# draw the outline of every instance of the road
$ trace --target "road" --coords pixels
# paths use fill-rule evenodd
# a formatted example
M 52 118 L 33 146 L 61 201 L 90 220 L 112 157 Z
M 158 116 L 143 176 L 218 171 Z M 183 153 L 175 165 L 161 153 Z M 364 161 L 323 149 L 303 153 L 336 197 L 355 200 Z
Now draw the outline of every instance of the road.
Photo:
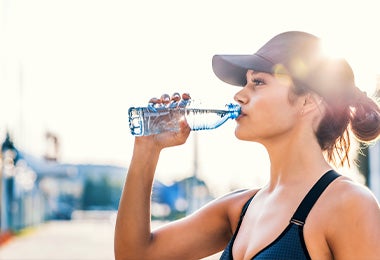
M 0 247 L 0 260 L 114 260 L 113 245 L 115 220 L 116 216 L 116 212 L 105 212 L 96 214 L 78 213 L 72 221 L 52 221 L 35 228 L 28 230 L 20 235 L 12 238 Z M 219 259 L 219 255 L 215 255 L 204 259 L 210 260 Z M 157 227 L 163 223 L 158 222 L 152 222 L 152 228 Z
M 114 260 L 113 248 L 114 222 L 110 220 L 102 219 L 88 219 L 86 220 L 60 221 L 52 221 L 33 229 L 29 230 L 5 243 L 0 249 L 0 259 L 3 260 Z

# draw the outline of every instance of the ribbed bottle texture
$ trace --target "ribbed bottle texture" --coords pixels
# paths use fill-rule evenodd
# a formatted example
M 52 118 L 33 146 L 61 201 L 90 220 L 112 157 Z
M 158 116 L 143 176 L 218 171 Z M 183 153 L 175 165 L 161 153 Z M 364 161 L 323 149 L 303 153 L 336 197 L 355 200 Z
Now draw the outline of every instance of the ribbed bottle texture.
M 234 119 L 238 117 L 240 113 L 240 106 L 236 104 L 227 104 L 225 109 L 219 109 L 187 108 L 170 108 L 164 107 L 160 108 L 144 107 L 131 107 L 128 112 L 129 118 L 129 124 L 132 135 L 140 136 L 156 134 L 167 131 L 179 131 L 179 122 L 186 119 L 187 122 L 192 130 L 208 130 L 217 128 L 229 119 Z

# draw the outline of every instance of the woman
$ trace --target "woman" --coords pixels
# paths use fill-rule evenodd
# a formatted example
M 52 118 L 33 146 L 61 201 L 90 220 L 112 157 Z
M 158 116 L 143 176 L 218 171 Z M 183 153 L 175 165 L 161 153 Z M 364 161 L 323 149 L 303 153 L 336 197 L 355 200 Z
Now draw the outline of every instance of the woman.
M 155 169 L 162 149 L 185 143 L 190 131 L 186 121 L 182 123 L 180 131 L 136 138 L 132 158 L 120 203 L 115 232 L 115 259 L 199 259 L 223 250 L 223 259 L 380 259 L 380 211 L 379 204 L 369 190 L 332 170 L 333 165 L 347 163 L 350 144 L 348 129 L 361 141 L 368 142 L 379 137 L 380 129 L 380 110 L 378 105 L 355 86 L 353 74 L 346 61 L 339 59 L 330 59 L 321 52 L 320 41 L 317 37 L 303 32 L 285 32 L 274 37 L 253 55 L 216 55 L 213 59 L 213 68 L 216 75 L 222 80 L 233 85 L 243 86 L 233 98 L 241 105 L 242 113 L 236 120 L 237 124 L 235 134 L 238 139 L 261 143 L 267 150 L 271 162 L 269 182 L 266 186 L 232 193 L 215 200 L 191 215 L 152 231 L 150 227 L 150 198 Z

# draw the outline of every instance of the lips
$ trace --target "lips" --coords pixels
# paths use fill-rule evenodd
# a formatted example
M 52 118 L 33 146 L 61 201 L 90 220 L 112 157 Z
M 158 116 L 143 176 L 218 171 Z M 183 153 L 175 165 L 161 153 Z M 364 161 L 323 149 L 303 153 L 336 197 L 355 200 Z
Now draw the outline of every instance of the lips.
M 246 115 L 242 109 L 240 115 L 235 119 L 238 120 L 240 119 Z

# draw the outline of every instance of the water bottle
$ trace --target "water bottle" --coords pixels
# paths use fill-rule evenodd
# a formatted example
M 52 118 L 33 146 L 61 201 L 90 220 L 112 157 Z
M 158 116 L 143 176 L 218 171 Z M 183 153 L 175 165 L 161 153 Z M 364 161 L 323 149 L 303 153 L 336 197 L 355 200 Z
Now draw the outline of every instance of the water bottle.
M 132 135 L 138 136 L 142 136 L 156 134 L 167 131 L 179 131 L 179 122 L 185 119 L 192 130 L 208 130 L 217 128 L 229 119 L 234 119 L 238 117 L 241 109 L 239 105 L 230 103 L 226 105 L 224 109 L 193 108 L 191 107 L 154 107 L 150 106 L 146 107 L 132 107 L 128 109 L 129 121 L 129 125 Z

